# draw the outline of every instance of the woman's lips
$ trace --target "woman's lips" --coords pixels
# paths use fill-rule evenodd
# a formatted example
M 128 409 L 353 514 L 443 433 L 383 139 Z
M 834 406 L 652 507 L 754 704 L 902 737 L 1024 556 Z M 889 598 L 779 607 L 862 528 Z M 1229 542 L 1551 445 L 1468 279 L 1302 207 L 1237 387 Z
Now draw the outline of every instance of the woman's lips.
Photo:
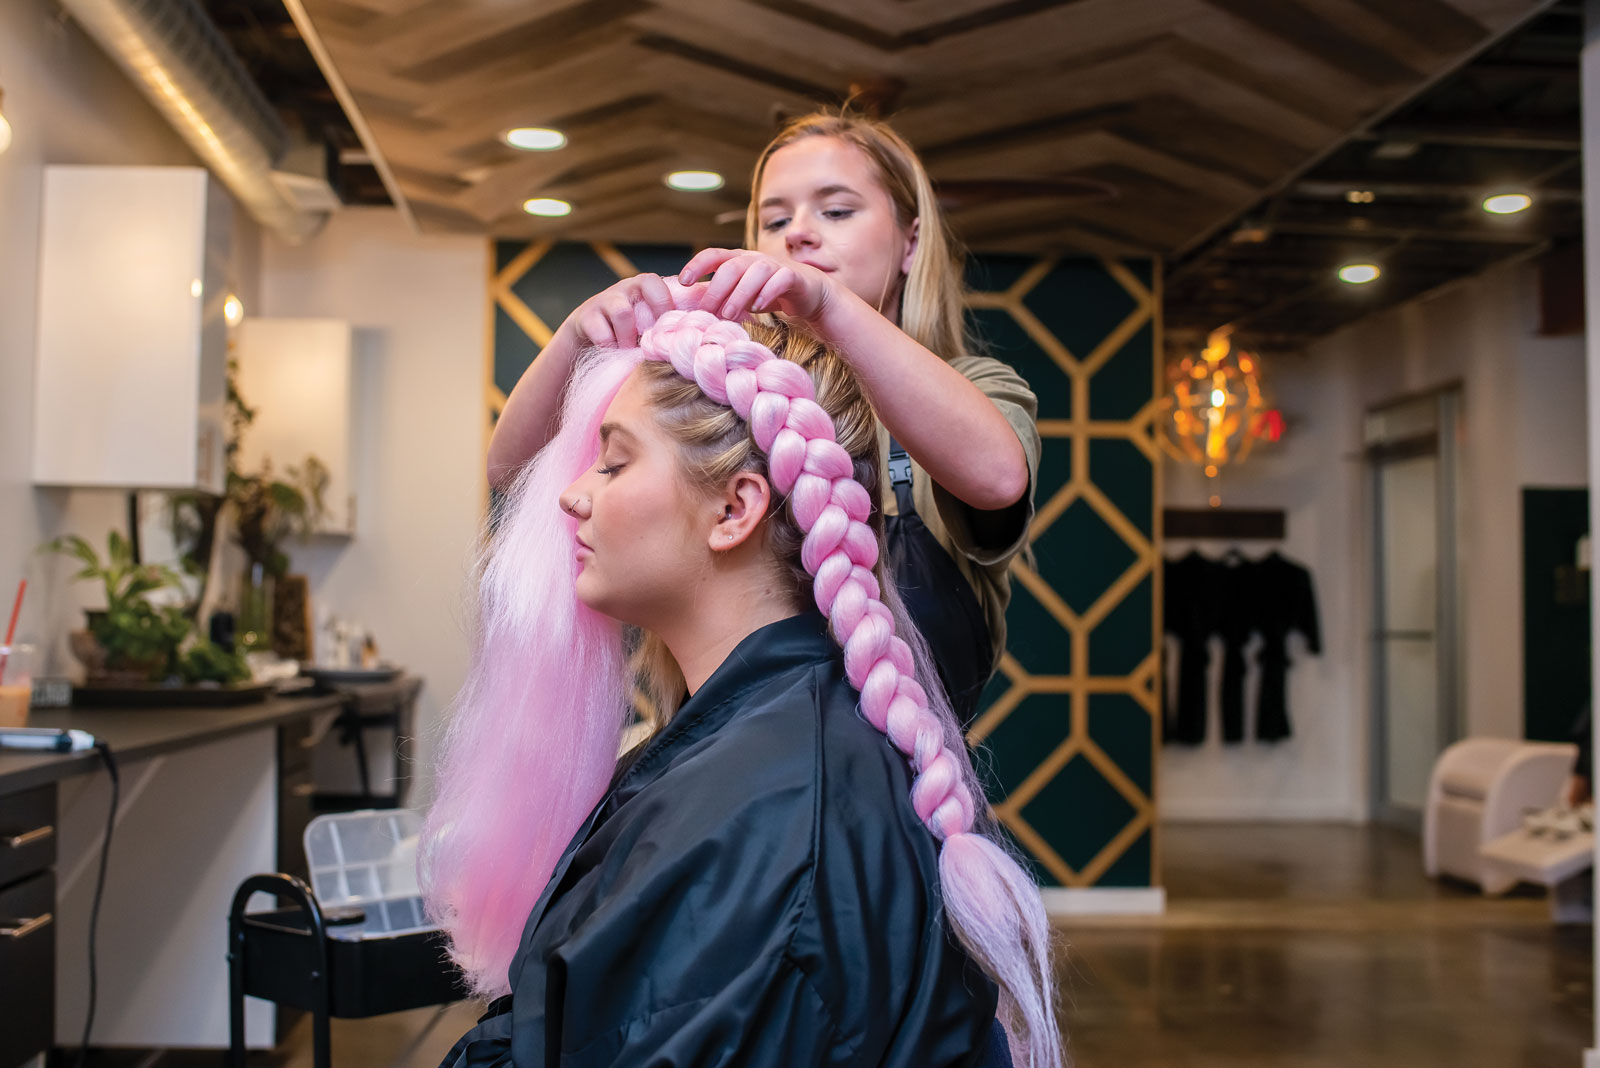
M 575 555 L 580 560 L 593 555 L 593 548 L 587 544 L 581 536 L 575 536 L 577 544 Z

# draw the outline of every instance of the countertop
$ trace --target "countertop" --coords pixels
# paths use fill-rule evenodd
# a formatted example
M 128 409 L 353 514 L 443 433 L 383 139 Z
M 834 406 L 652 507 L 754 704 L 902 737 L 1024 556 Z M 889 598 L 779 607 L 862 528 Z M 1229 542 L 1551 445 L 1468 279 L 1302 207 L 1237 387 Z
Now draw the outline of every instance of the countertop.
M 116 708 L 33 710 L 27 724 L 31 727 L 73 728 L 85 730 L 107 744 L 120 764 L 212 742 L 250 731 L 275 727 L 341 708 L 345 698 L 336 694 L 275 698 L 259 703 L 222 708 Z M 100 756 L 94 750 L 72 753 L 33 753 L 15 750 L 0 750 L 0 796 L 100 768 Z

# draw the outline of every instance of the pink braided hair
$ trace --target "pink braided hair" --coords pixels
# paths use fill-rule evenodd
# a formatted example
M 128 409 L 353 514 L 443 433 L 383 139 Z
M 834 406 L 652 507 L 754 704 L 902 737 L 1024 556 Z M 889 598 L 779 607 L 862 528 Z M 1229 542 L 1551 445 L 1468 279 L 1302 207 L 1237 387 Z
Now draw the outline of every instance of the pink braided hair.
M 911 646 L 897 632 L 895 615 L 884 602 L 873 568 L 878 564 L 880 541 L 868 522 L 873 503 L 866 489 L 854 478 L 852 457 L 836 440 L 832 419 L 816 401 L 810 374 L 751 339 L 741 326 L 698 309 L 667 311 L 640 339 L 644 358 L 665 361 L 717 403 L 727 405 L 748 424 L 753 441 L 768 458 L 768 475 L 780 493 L 786 493 L 796 522 L 805 533 L 800 560 L 814 580 L 813 595 L 843 650 L 846 675 L 860 693 L 860 711 L 908 759 L 915 774 L 910 799 L 917 816 L 942 843 L 939 865 L 945 910 L 960 940 L 1002 989 L 1002 1008 L 1018 1062 L 1039 1068 L 1061 1064 L 1060 1043 L 1054 1016 L 1047 921 L 1035 883 L 1007 852 L 974 830 L 977 783 L 965 747 L 946 709 L 943 719 L 930 705 Z

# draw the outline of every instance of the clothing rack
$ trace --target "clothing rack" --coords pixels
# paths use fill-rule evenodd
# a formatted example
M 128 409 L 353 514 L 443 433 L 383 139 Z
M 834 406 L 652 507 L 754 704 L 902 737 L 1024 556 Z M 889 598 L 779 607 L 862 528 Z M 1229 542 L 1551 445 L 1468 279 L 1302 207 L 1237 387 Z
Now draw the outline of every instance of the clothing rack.
M 1286 536 L 1286 510 L 1280 509 L 1166 508 L 1163 512 L 1163 533 L 1168 538 L 1224 539 L 1231 540 L 1283 540 Z

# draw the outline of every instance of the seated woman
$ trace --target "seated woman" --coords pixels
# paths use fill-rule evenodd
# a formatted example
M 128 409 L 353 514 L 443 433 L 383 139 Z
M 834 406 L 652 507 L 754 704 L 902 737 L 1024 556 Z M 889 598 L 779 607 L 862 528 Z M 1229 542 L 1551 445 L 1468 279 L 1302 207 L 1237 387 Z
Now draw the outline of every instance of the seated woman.
M 781 326 L 738 326 L 701 311 L 668 311 L 632 351 L 592 351 L 569 386 L 559 432 L 519 477 L 502 506 L 483 569 L 474 662 L 444 743 L 436 797 L 421 844 L 424 892 L 476 994 L 500 997 L 445 1059 L 444 1066 L 878 1066 L 1061 1065 L 1047 923 L 1032 879 L 982 828 L 991 824 L 960 733 L 896 595 L 882 583 L 877 440 L 873 412 L 839 358 Z M 648 679 L 658 730 L 619 763 L 615 758 L 634 673 Z M 641 635 L 628 658 L 623 623 Z

